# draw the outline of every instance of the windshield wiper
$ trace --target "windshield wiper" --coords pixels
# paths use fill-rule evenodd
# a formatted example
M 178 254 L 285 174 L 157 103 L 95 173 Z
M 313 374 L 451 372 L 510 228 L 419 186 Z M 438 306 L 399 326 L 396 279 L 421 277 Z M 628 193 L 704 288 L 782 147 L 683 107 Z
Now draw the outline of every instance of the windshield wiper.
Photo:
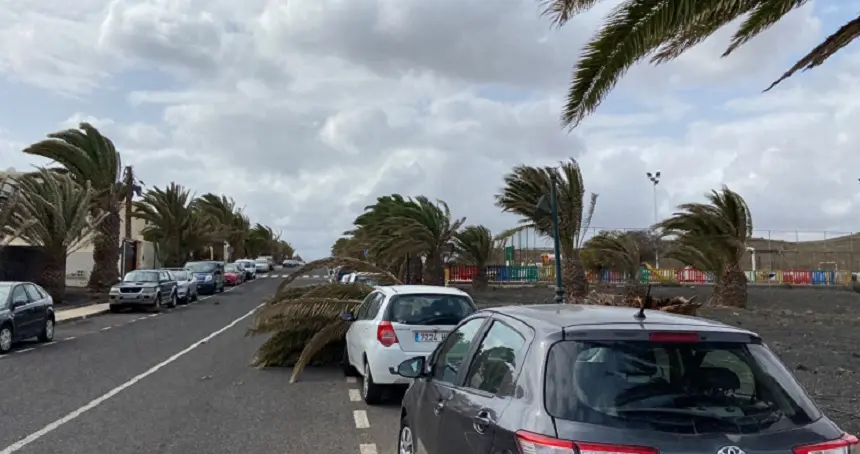
M 626 413 L 659 413 L 706 418 L 724 421 L 728 421 L 727 419 L 719 415 L 709 412 L 697 410 L 678 408 L 669 408 L 654 407 L 650 408 L 619 408 L 614 410 L 619 414 Z

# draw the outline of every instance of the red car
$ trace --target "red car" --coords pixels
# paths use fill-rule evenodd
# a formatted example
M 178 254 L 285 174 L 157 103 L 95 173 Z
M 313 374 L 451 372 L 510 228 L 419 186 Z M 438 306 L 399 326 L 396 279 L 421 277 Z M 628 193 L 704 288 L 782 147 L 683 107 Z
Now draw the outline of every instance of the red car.
M 244 281 L 244 271 L 239 269 L 235 264 L 229 264 L 225 266 L 225 271 L 224 276 L 226 285 L 232 286 L 241 285 Z

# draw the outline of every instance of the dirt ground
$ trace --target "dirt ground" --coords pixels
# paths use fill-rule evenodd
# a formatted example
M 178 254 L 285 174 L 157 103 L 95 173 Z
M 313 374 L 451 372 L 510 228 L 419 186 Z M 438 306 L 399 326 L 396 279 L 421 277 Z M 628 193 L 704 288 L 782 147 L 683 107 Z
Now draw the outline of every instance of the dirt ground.
M 826 414 L 849 433 L 860 433 L 860 331 L 860 295 L 851 291 L 828 288 L 776 287 L 749 287 L 749 307 L 745 311 L 705 306 L 700 310 L 698 315 L 757 332 L 780 357 Z M 551 288 L 498 288 L 477 293 L 464 287 L 481 307 L 510 304 L 552 303 L 554 294 Z M 707 301 L 711 293 L 711 287 L 672 287 L 652 289 L 652 294 L 657 297 L 680 296 L 690 297 L 695 295 L 699 301 Z

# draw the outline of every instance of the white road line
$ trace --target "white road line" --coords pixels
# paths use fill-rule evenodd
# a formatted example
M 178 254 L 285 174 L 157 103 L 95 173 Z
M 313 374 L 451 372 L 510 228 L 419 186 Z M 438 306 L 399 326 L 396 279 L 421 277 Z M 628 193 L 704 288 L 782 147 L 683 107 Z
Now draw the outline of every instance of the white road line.
M 70 336 L 72 337 L 67 337 L 61 340 L 65 341 L 68 341 L 76 339 L 76 337 L 74 336 Z
M 50 341 L 52 342 L 48 342 L 42 345 L 43 347 L 46 346 L 52 345 L 56 343 L 56 341 Z
M 346 377 L 347 384 L 348 383 L 354 384 L 357 383 L 357 378 L 355 377 Z
M 80 408 L 47 425 L 41 429 L 12 444 L 1 450 L 0 454 L 10 454 L 15 453 L 65 424 L 107 401 L 121 392 L 139 382 L 219 335 L 251 316 L 254 312 L 262 306 L 261 304 L 224 327 L 216 331 L 149 369 L 92 401 Z
M 368 419 L 367 412 L 364 410 L 353 410 L 353 415 L 356 427 L 356 428 L 361 429 L 366 429 L 370 427 L 370 423 Z M 4 452 L 0 452 L 0 454 L 7 454 Z
M 106 326 L 108 327 L 104 327 L 99 331 L 106 331 L 111 329 L 113 327 L 111 326 Z
M 148 316 L 146 316 L 150 318 L 155 317 L 159 315 L 158 313 L 153 313 L 155 314 L 152 314 Z
M 29 352 L 34 350 L 36 348 L 26 348 L 28 349 L 24 349 L 16 351 L 15 353 L 24 353 Z
M 377 449 L 376 444 L 372 443 L 368 444 L 360 444 L 359 447 L 360 450 L 360 454 L 377 454 Z
M 361 397 L 358 389 L 349 389 L 349 398 L 351 402 L 359 402 L 361 399 Z

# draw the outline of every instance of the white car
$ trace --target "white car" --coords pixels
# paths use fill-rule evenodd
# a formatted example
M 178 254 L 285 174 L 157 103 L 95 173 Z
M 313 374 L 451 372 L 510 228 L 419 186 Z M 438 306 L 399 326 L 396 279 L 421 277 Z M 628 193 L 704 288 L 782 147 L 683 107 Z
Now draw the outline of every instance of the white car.
M 361 283 L 372 286 L 376 286 L 379 285 L 380 279 L 380 275 L 376 273 L 364 272 L 355 272 L 343 276 L 341 279 L 341 283 Z
M 240 259 L 234 263 L 244 271 L 246 275 L 246 279 L 251 280 L 256 278 L 256 264 L 253 260 L 245 259 Z
M 256 273 L 265 273 L 269 272 L 271 267 L 268 259 L 262 257 L 254 260 L 256 271 Z
M 362 379 L 361 395 L 366 403 L 372 405 L 380 402 L 386 387 L 397 385 L 408 385 L 410 380 L 390 372 L 389 368 L 396 367 L 405 360 L 419 356 L 429 356 L 450 331 L 463 319 L 478 309 L 468 294 L 458 289 L 446 287 L 415 285 L 379 286 L 363 301 L 355 315 L 347 313 L 342 317 L 351 323 L 346 335 L 346 347 L 343 364 L 345 374 L 358 374 Z

